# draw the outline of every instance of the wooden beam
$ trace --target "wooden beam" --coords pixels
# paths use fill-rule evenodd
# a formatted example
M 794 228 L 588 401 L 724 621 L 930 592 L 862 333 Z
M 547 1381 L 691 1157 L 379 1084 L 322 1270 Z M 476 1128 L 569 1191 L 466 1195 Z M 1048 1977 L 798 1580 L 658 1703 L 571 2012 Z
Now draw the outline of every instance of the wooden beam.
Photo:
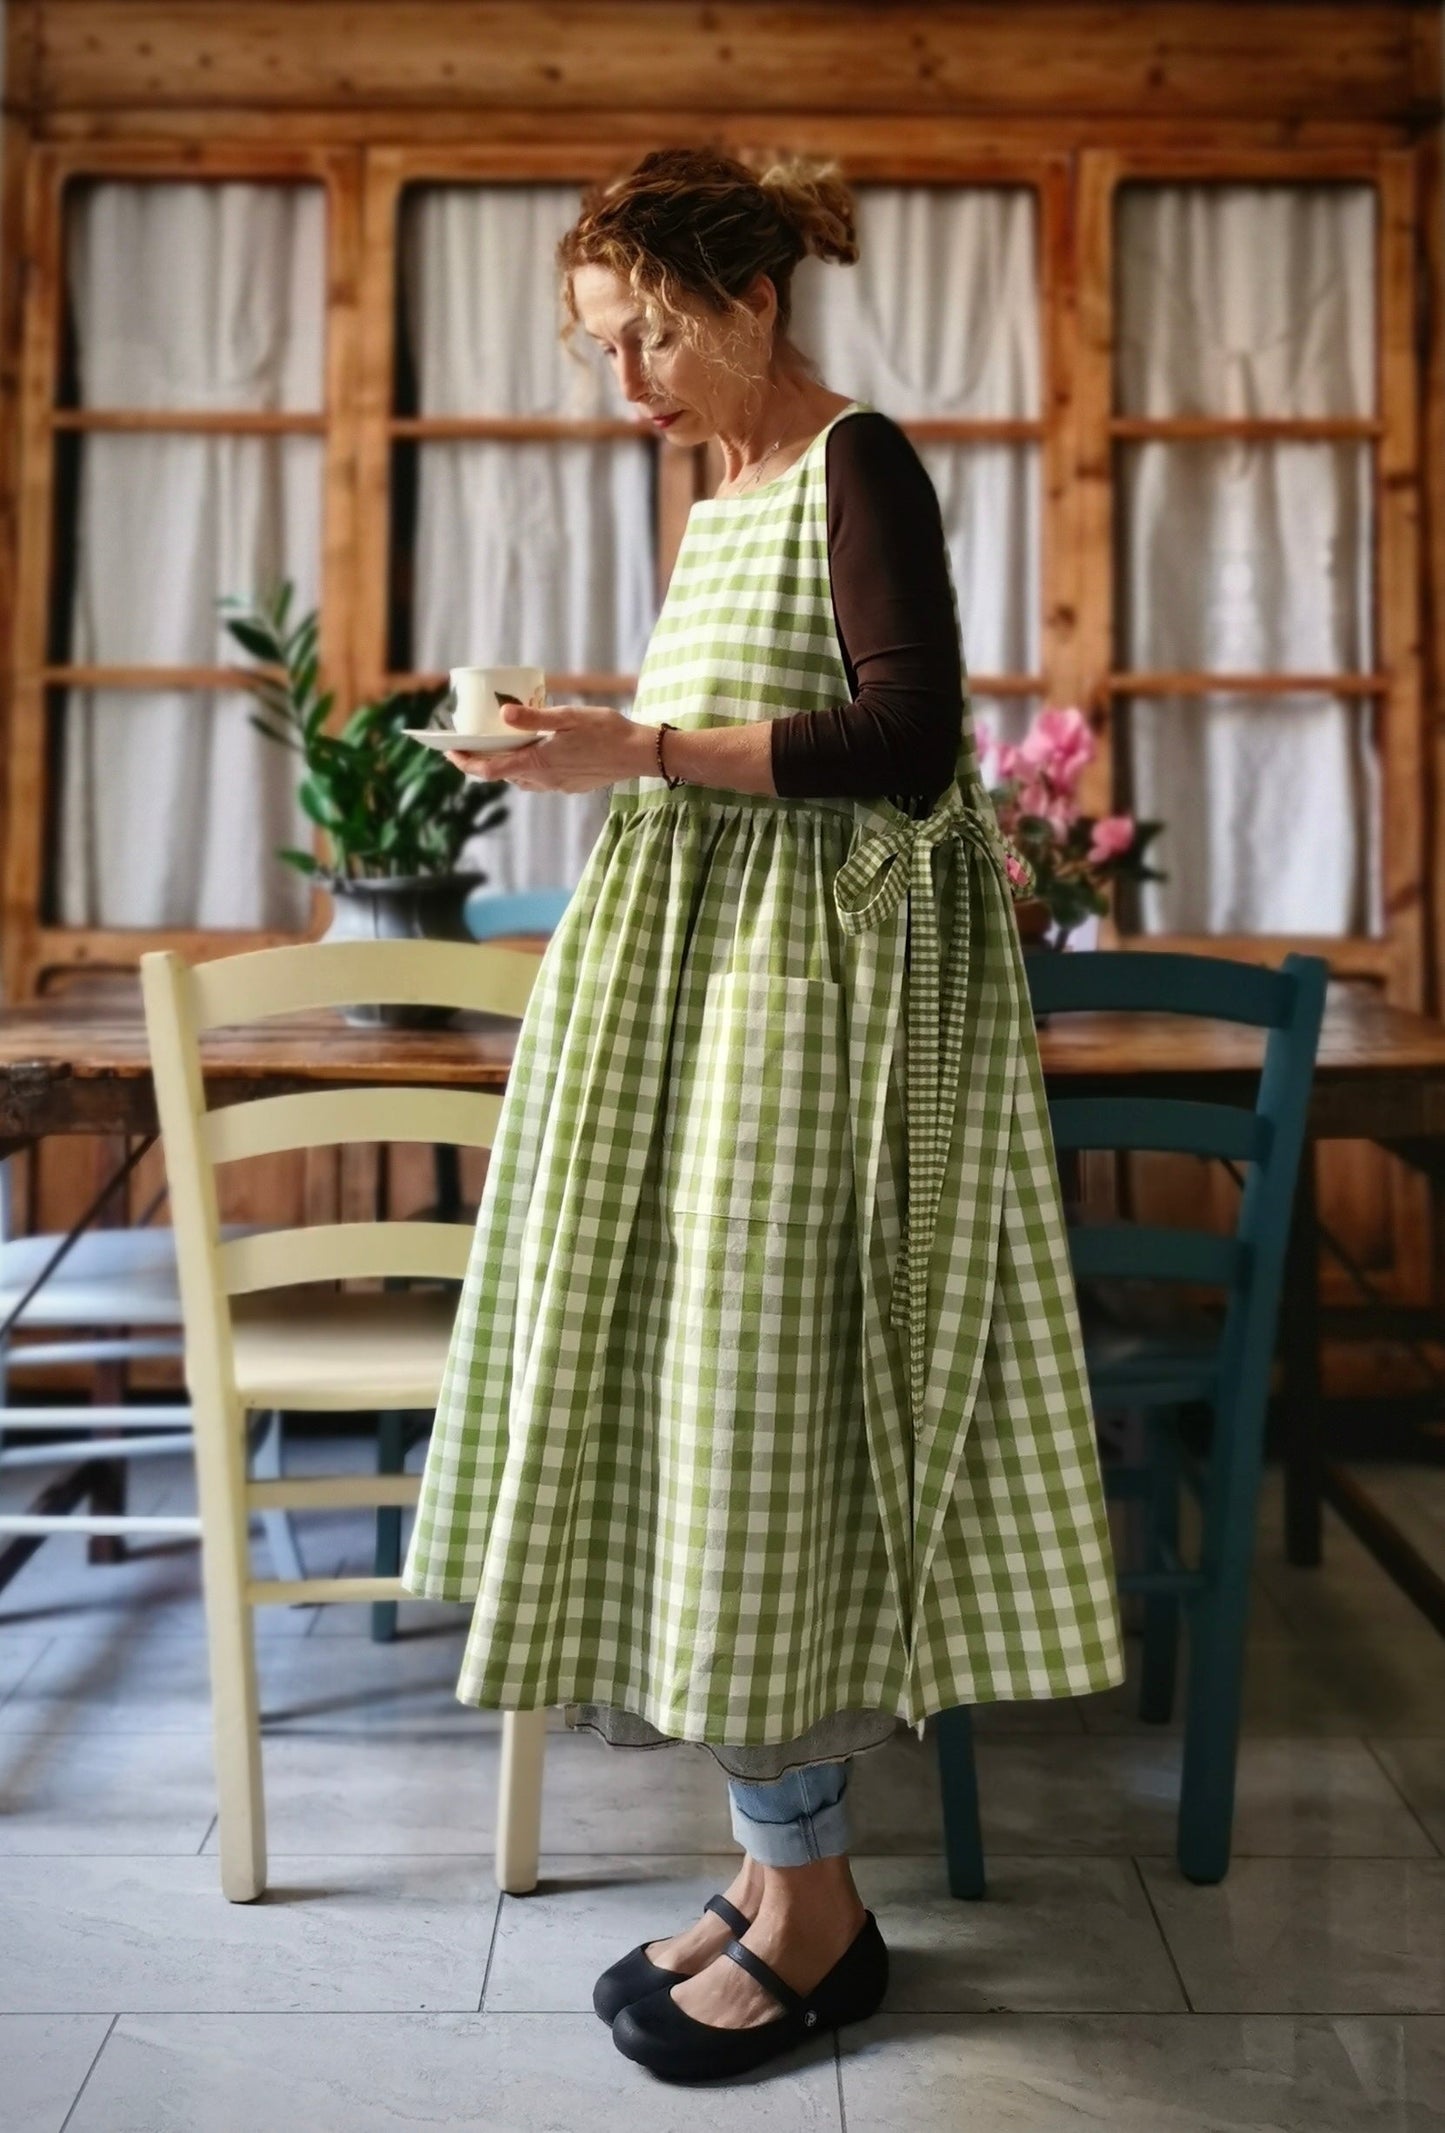
M 1247 179 L 1285 178 L 1300 158 L 1309 159 L 1320 177 L 1354 178 L 1381 145 L 1410 145 L 1420 128 L 1410 116 L 1211 116 L 1197 120 L 1162 116 L 1147 106 L 1129 116 L 1027 113 L 1000 116 L 783 110 L 767 113 L 767 135 L 800 153 L 840 158 L 856 182 L 952 182 L 964 161 L 980 182 L 1025 182 L 1042 157 L 1129 144 L 1176 169 L 1208 170 L 1231 158 Z M 231 106 L 224 115 L 225 140 L 235 147 L 354 145 L 384 150 L 419 142 L 464 161 L 469 176 L 490 181 L 584 182 L 625 168 L 658 143 L 716 143 L 743 151 L 756 147 L 761 125 L 742 115 L 677 109 L 569 111 L 561 140 L 555 112 L 523 106 L 487 112 L 485 145 L 478 145 L 476 112 L 468 108 L 344 104 L 326 108 L 261 106 Z M 215 142 L 218 115 L 208 107 L 167 106 L 161 113 L 145 107 L 46 109 L 33 118 L 34 138 L 52 144 L 112 151 L 164 144 L 172 156 L 205 153 Z
M 1390 684 L 1380 728 L 1383 760 L 1383 819 L 1380 825 L 1386 927 L 1399 955 L 1391 999 L 1419 1008 L 1424 996 L 1425 827 L 1422 800 L 1424 746 L 1421 674 L 1420 485 L 1416 326 L 1416 162 L 1412 153 L 1398 152 L 1382 156 L 1379 183 L 1378 317 L 1379 409 L 1385 431 L 1375 459 L 1377 658 Z
M 1323 694 L 1345 698 L 1382 697 L 1388 694 L 1392 684 L 1388 675 L 1309 673 L 1267 673 L 1259 674 L 1145 671 L 1117 671 L 1108 677 L 1106 687 L 1110 696 L 1197 696 L 1211 694 L 1275 695 L 1286 694 Z
M 1077 544 L 1074 698 L 1091 722 L 1098 752 L 1084 772 L 1080 795 L 1088 812 L 1105 815 L 1115 806 L 1116 786 L 1109 676 L 1114 666 L 1114 534 L 1113 447 L 1108 428 L 1113 406 L 1113 211 L 1119 164 L 1115 154 L 1099 150 L 1081 158 L 1077 185 L 1075 266 L 1077 325 L 1074 365 L 1074 534 Z M 1104 929 L 1113 938 L 1112 919 Z
M 1240 7 L 1217 0 L 1159 0 L 1153 5 L 1086 4 L 1081 0 L 942 0 L 877 8 L 863 0 L 798 0 L 786 6 L 730 0 L 444 0 L 226 0 L 45 0 L 37 98 L 44 109 L 329 108 L 379 103 L 488 112 L 523 105 L 557 114 L 627 105 L 708 112 L 837 111 L 864 101 L 875 111 L 993 114 L 1035 112 L 1133 115 L 1146 104 L 1161 114 L 1393 115 L 1439 109 L 1439 94 L 1426 95 L 1408 0 L 1349 7 L 1308 0 Z
M 323 412 L 191 409 L 187 410 L 85 408 L 56 408 L 50 415 L 50 426 L 55 431 L 124 433 L 128 432 L 230 435 L 323 434 L 327 421 Z
M 1109 430 L 1115 440 L 1146 441 L 1198 441 L 1231 440 L 1252 442 L 1370 440 L 1383 435 L 1383 423 L 1375 418 L 1337 417 L 1240 417 L 1184 416 L 1160 417 L 1117 416 L 1110 419 Z
M 18 545 L 8 715 L 8 782 L 0 930 L 0 962 L 9 999 L 25 998 L 34 982 L 48 799 L 45 740 L 46 708 L 42 671 L 48 648 L 53 518 L 53 452 L 48 417 L 53 405 L 63 279 L 59 177 L 43 151 L 28 160 L 24 225 L 25 311 L 19 405 L 19 471 L 16 515 Z

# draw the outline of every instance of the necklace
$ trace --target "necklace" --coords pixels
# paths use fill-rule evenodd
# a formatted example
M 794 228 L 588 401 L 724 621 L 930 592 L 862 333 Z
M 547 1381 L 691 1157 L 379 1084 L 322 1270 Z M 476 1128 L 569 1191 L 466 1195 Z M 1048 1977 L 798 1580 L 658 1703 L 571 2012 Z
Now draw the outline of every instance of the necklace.
M 731 494 L 736 494 L 755 483 L 762 470 L 785 442 L 785 438 L 780 436 L 764 452 L 746 477 Z

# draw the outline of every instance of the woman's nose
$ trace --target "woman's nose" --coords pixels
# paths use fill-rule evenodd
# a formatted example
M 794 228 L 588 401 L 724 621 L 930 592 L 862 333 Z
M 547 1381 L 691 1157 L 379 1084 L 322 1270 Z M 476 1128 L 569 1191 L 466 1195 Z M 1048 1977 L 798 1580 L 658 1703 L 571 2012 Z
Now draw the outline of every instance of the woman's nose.
M 621 389 L 625 398 L 634 402 L 650 398 L 650 384 L 640 355 L 628 354 L 621 359 L 620 378 Z

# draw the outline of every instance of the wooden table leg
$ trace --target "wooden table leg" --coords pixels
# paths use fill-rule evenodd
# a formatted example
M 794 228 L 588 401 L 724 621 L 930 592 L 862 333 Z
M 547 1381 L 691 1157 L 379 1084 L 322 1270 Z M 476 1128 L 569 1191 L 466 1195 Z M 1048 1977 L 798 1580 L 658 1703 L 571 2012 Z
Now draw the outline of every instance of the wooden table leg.
M 1284 1542 L 1287 1562 L 1300 1567 L 1317 1567 L 1322 1560 L 1322 1494 L 1325 1457 L 1321 1384 L 1316 1161 L 1316 1142 L 1307 1138 L 1302 1151 L 1292 1213 L 1281 1304 L 1280 1349 L 1282 1372 L 1284 1491 Z

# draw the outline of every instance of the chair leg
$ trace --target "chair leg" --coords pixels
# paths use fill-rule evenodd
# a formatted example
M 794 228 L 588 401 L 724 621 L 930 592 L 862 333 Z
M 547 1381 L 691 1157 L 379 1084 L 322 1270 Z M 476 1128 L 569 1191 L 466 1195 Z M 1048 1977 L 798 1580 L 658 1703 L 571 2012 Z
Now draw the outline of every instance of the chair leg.
M 260 1513 L 274 1574 L 279 1580 L 298 1581 L 305 1579 L 306 1572 L 291 1516 L 285 1511 L 270 1510 Z M 259 1479 L 282 1479 L 284 1472 L 284 1415 L 279 1409 L 267 1412 L 264 1428 L 256 1441 L 252 1457 L 252 1474 Z
M 1167 1411 L 1160 1413 L 1150 1432 L 1145 1567 L 1152 1571 L 1163 1570 L 1170 1559 L 1177 1561 L 1179 1538 L 1179 1464 L 1175 1415 Z M 1139 1714 L 1147 1722 L 1167 1724 L 1173 1708 L 1181 1611 L 1177 1594 L 1149 1593 L 1144 1599 Z
M 534 1890 L 538 1877 L 542 1774 L 546 1732 L 546 1710 L 504 1711 L 496 1836 L 495 1868 L 498 1885 L 505 1893 L 524 1894 Z
M 375 1576 L 396 1577 L 401 1570 L 401 1510 L 395 1507 L 383 1507 L 376 1512 Z M 403 1471 L 406 1449 L 405 1415 L 399 1411 L 383 1411 L 378 1418 L 377 1471 L 381 1474 L 398 1474 Z M 375 1601 L 371 1610 L 371 1639 L 377 1642 L 393 1641 L 397 1635 L 398 1607 L 395 1601 Z
M 1233 1427 L 1244 1435 L 1243 1444 L 1230 1443 L 1233 1430 L 1217 1418 L 1205 1519 L 1203 1561 L 1210 1583 L 1189 1611 L 1189 1671 L 1177 1853 L 1180 1869 L 1191 1882 L 1214 1883 L 1223 1878 L 1230 1858 L 1239 1727 L 1260 1463 L 1257 1434 L 1236 1418 Z
M 245 1487 L 245 1417 L 237 1411 L 208 1417 L 199 1398 L 194 1403 L 198 1484 L 202 1521 L 202 1563 L 210 1669 L 222 1890 L 230 1902 L 249 1902 L 264 1892 L 267 1866 L 259 1707 L 252 1611 L 245 1598 L 249 1551 Z
M 937 1737 L 946 1863 L 950 1893 L 958 1899 L 973 1900 L 984 1896 L 986 1881 L 971 1719 L 968 1707 L 960 1706 L 937 1713 L 934 1721 Z

